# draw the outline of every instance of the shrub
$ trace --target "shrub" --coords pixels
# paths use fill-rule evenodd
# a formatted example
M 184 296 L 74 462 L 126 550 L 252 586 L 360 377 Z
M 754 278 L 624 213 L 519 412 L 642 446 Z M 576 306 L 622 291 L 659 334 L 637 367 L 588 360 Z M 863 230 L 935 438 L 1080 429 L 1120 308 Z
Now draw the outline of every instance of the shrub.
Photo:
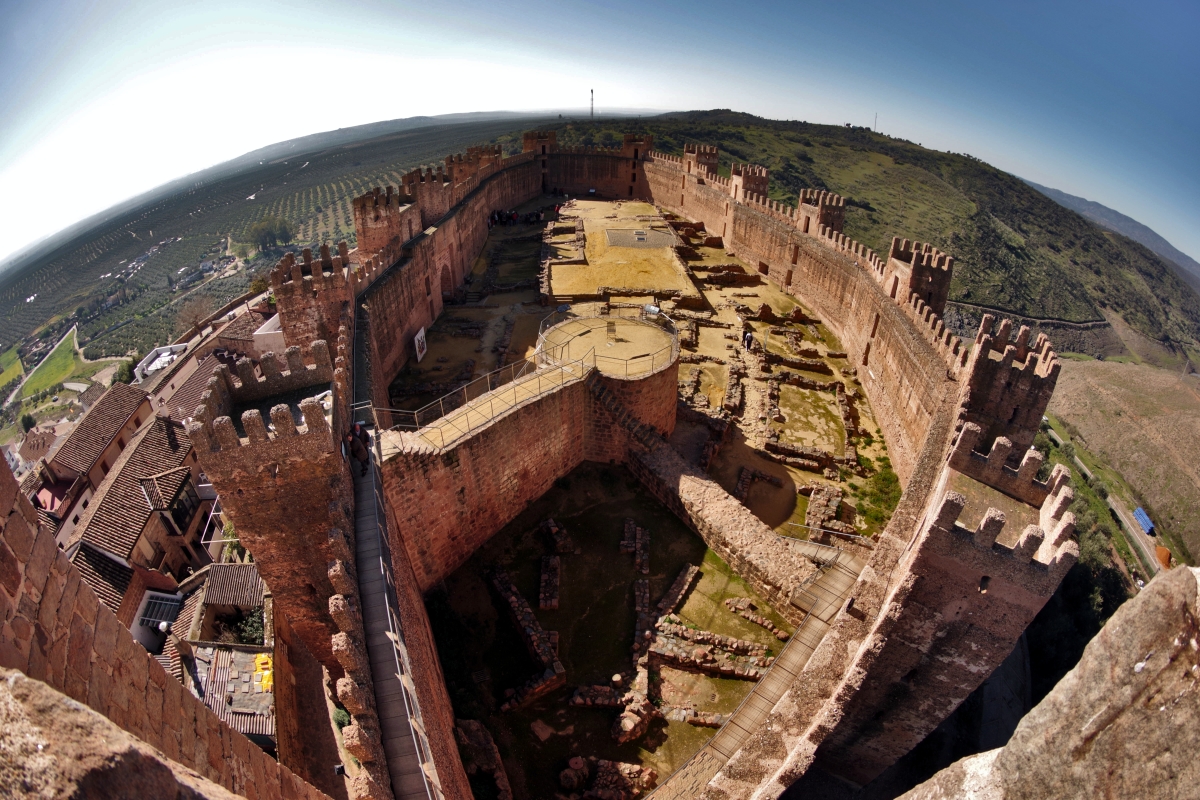
M 343 728 L 351 723 L 351 718 L 348 712 L 343 707 L 335 707 L 333 715 L 333 721 L 340 732 Z

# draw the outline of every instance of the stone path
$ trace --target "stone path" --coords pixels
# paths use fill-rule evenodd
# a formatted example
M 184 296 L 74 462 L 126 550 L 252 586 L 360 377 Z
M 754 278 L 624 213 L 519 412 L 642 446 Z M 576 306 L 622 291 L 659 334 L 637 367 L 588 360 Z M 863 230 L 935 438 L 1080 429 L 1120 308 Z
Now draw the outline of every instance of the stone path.
M 435 774 L 427 774 L 421 764 L 431 764 L 428 745 L 417 716 L 414 688 L 408 673 L 385 534 L 386 528 L 380 524 L 384 517 L 375 482 L 376 466 L 373 458 L 366 478 L 355 474 L 356 516 L 356 558 L 361 606 L 369 658 L 383 743 L 396 800 L 442 798 Z
M 784 647 L 767 673 L 713 738 L 682 767 L 674 773 L 652 793 L 653 800 L 692 800 L 742 746 L 750 736 L 764 726 L 772 709 L 793 683 L 829 629 L 834 617 L 845 602 L 864 565 L 862 561 L 843 550 L 801 540 L 787 539 L 792 549 L 824 565 L 815 580 L 803 587 L 795 600 L 811 598 L 811 606 L 805 609 L 808 614 Z

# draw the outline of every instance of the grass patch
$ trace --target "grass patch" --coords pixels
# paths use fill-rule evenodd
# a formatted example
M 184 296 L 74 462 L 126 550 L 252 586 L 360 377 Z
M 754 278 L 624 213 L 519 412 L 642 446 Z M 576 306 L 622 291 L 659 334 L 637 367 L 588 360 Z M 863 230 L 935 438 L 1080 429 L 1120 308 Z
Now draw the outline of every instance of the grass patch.
M 36 368 L 22 388 L 22 397 L 28 397 L 64 382 L 83 364 L 75 349 L 75 332 L 71 331 Z
M 0 386 L 3 386 L 23 374 L 24 370 L 19 355 L 17 348 L 13 347 L 1 354 L 0 355 L 0 375 Z

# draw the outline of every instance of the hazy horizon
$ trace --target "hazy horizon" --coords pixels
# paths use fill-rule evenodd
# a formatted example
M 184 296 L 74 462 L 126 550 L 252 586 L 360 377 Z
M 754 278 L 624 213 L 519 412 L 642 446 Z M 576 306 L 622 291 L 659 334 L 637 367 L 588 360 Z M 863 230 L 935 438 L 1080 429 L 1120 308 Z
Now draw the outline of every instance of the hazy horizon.
M 1200 162 L 1192 134 L 1200 120 L 1200 54 L 1188 42 L 1200 19 L 1200 9 L 1179 4 L 1020 4 L 980 9 L 945 3 L 824 5 L 756 3 L 739 5 L 736 17 L 717 4 L 537 3 L 515 9 L 473 1 L 429 9 L 410 2 L 316 3 L 191 3 L 99 0 L 51 0 L 45 3 L 7 4 L 0 11 L 0 98 L 8 112 L 0 121 L 0 261 L 55 232 L 159 185 L 268 145 L 318 132 L 400 118 L 486 111 L 528 113 L 587 105 L 589 89 L 596 89 L 597 110 L 730 108 L 770 118 L 871 126 L 934 149 L 968 153 L 1023 178 L 1101 203 L 1149 226 L 1187 254 L 1200 259 Z

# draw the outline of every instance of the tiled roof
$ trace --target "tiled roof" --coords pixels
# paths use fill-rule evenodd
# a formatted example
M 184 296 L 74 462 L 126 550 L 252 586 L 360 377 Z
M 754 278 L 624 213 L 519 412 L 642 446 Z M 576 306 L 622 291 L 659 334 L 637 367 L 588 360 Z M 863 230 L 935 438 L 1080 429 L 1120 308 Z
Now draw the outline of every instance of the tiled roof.
M 153 476 L 138 479 L 144 494 L 152 509 L 159 511 L 167 510 L 190 475 L 190 469 L 185 466 L 163 472 Z
M 18 452 L 24 461 L 33 462 L 44 456 L 50 449 L 57 437 L 53 429 L 34 428 L 25 434 Z
M 132 577 L 132 570 L 84 542 L 71 560 L 79 570 L 81 579 L 94 590 L 99 600 L 113 612 L 117 613 Z
M 188 639 L 195 616 L 202 594 L 200 587 L 199 585 L 185 596 L 179 613 L 175 621 L 172 625 L 171 632 L 182 639 Z
M 252 341 L 254 332 L 267 320 L 267 316 L 252 310 L 237 317 L 218 332 L 217 337 L 225 339 Z
M 264 586 L 255 564 L 211 564 L 206 584 L 205 605 L 231 605 L 246 608 L 254 608 L 263 605 Z
M 131 555 L 152 513 L 151 508 L 143 491 L 140 479 L 157 475 L 181 467 L 191 450 L 190 440 L 180 423 L 155 415 L 134 436 L 98 489 L 72 535 L 72 542 L 82 539 L 126 559 Z
M 42 470 L 44 467 L 44 462 L 39 462 L 23 477 L 20 486 L 21 493 L 27 497 L 31 497 L 35 493 L 42 487 Z
M 207 388 L 209 381 L 220 362 L 214 355 L 207 355 L 199 363 L 196 368 L 159 408 L 168 412 L 174 420 L 181 421 L 192 416 L 200 402 L 200 397 Z
M 60 444 L 51 460 L 81 474 L 87 473 L 94 465 L 106 448 L 134 414 L 147 395 L 141 388 L 115 382 L 101 399 L 86 412 L 75 428 Z
M 106 388 L 102 383 L 92 383 L 85 391 L 79 394 L 78 401 L 85 409 L 89 409 L 93 405 L 104 395 Z

